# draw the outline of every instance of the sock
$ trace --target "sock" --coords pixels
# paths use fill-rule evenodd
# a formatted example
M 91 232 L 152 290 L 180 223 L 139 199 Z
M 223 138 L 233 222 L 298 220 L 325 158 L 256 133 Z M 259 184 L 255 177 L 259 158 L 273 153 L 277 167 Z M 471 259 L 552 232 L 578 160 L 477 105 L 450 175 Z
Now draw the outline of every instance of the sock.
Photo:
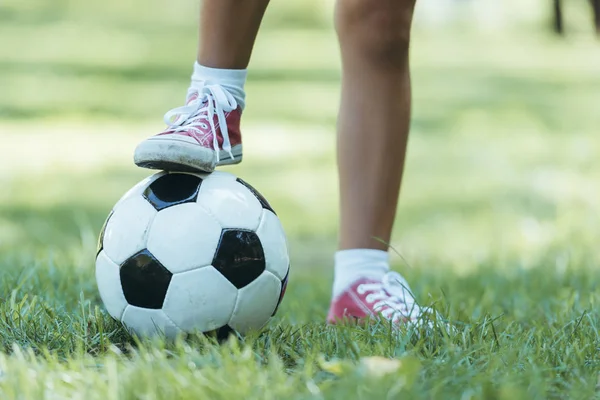
M 244 87 L 247 76 L 247 69 L 225 69 L 205 67 L 196 62 L 195 61 L 193 73 L 191 77 L 191 87 L 195 89 L 201 89 L 206 81 L 209 81 L 220 85 L 231 93 L 243 111 L 245 107 L 245 94 Z
M 387 251 L 370 249 L 350 249 L 336 252 L 335 257 L 333 296 L 336 297 L 340 294 L 359 278 L 367 278 L 381 279 L 383 275 L 389 271 L 389 255 Z

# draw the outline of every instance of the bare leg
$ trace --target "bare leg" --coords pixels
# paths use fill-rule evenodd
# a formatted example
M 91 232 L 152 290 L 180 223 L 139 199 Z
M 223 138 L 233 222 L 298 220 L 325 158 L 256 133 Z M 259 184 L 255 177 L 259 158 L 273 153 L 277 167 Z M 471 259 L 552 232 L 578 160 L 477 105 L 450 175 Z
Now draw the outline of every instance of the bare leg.
M 199 46 L 197 60 L 199 64 L 212 68 L 235 69 L 243 69 L 247 68 L 258 31 L 265 11 L 270 0 L 201 0 Z
M 410 114 L 409 42 L 414 0 L 338 0 L 336 11 L 336 29 L 339 37 L 343 66 L 342 95 L 338 126 L 338 159 L 341 212 L 339 249 L 365 248 L 387 250 L 395 216 L 406 151 Z

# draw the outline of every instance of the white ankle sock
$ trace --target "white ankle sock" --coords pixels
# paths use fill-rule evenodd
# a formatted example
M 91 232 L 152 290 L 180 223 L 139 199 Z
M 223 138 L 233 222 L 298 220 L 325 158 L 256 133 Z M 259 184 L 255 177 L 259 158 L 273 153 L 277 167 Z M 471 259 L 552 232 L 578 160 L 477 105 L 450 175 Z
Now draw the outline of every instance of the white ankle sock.
M 197 89 L 201 89 L 207 81 L 218 84 L 229 91 L 234 98 L 235 98 L 242 110 L 245 108 L 245 93 L 244 88 L 247 76 L 247 69 L 225 69 L 205 67 L 196 62 L 195 61 L 193 73 L 191 79 L 191 87 Z
M 368 278 L 381 279 L 389 270 L 389 255 L 386 251 L 370 249 L 350 249 L 336 252 L 335 257 L 335 263 L 333 293 L 334 298 L 340 294 L 359 278 L 368 277 Z

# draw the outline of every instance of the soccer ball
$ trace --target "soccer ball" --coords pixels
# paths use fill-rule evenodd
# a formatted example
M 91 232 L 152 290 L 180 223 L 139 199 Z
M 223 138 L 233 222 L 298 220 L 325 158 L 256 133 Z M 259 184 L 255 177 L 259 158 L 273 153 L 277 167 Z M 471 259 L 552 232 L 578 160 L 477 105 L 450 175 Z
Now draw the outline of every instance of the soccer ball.
M 265 198 L 249 184 L 229 173 L 219 172 L 208 174 L 161 172 L 147 178 L 136 185 L 119 200 L 109 215 L 100 234 L 96 264 L 96 279 L 101 298 L 109 314 L 138 336 L 154 336 L 160 333 L 171 339 L 180 333 L 211 332 L 222 338 L 233 331 L 243 334 L 263 327 L 276 312 L 285 292 L 289 271 L 289 258 L 286 237 L 279 219 Z

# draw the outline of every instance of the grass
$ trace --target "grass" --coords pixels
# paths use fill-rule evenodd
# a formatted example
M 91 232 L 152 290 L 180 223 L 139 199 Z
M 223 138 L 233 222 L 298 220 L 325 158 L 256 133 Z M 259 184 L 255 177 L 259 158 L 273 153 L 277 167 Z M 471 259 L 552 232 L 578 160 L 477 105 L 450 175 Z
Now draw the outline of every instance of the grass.
M 423 399 L 597 399 L 599 359 L 598 272 L 600 225 L 600 170 L 598 45 L 581 37 L 559 42 L 530 30 L 528 35 L 481 35 L 455 28 L 442 35 L 416 28 L 413 49 L 415 115 L 406 173 L 392 246 L 404 257 L 393 255 L 393 266 L 407 278 L 421 303 L 434 306 L 457 325 L 456 332 L 423 336 L 404 330 L 393 332 L 383 324 L 367 327 L 328 327 L 323 323 L 330 298 L 332 253 L 336 243 L 337 199 L 333 134 L 340 83 L 335 38 L 317 2 L 274 2 L 256 48 L 248 89 L 249 105 L 244 121 L 246 162 L 230 169 L 261 190 L 278 211 L 291 242 L 292 274 L 288 292 L 276 318 L 261 332 L 220 345 L 200 336 L 175 343 L 134 341 L 104 311 L 94 282 L 94 257 L 97 233 L 112 205 L 131 186 L 149 173 L 131 166 L 131 150 L 138 141 L 161 127 L 160 115 L 179 101 L 188 78 L 194 45 L 194 21 L 180 18 L 188 12 L 185 2 L 171 2 L 140 13 L 120 2 L 23 2 L 7 0 L 0 7 L 0 224 L 0 398 L 5 399 L 367 399 L 400 398 Z

